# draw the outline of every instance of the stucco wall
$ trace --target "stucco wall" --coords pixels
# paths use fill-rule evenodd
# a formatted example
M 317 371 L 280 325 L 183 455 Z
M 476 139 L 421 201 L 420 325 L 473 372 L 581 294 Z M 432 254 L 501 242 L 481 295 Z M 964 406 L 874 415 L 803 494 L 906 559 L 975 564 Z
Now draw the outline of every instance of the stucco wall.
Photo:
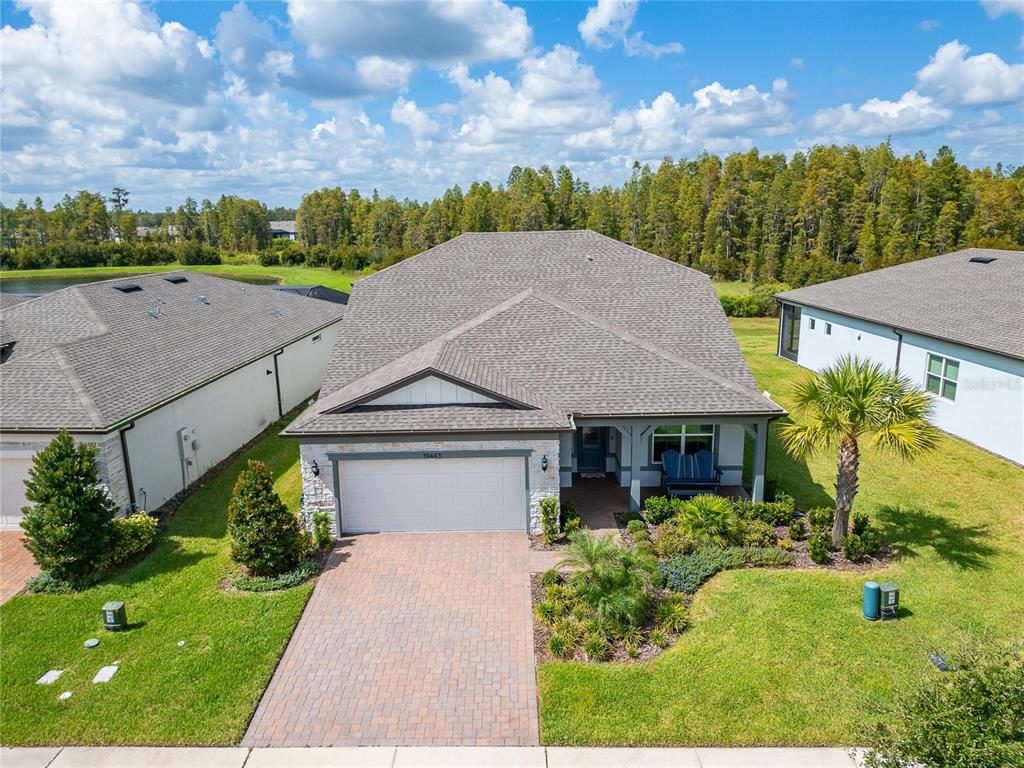
M 283 409 L 285 413 L 303 402 L 319 389 L 328 363 L 331 351 L 335 344 L 341 327 L 341 322 L 337 322 L 315 334 L 311 334 L 284 348 L 283 354 L 278 357 L 278 369 L 280 378 Z M 317 336 L 321 336 L 319 341 L 312 341 Z
M 952 401 L 939 397 L 935 397 L 935 424 L 940 428 L 1018 463 L 1024 463 L 1024 362 L 904 331 L 899 371 L 920 386 L 924 386 L 928 354 L 932 353 L 960 361 L 956 399 Z M 823 370 L 845 354 L 867 358 L 891 368 L 895 365 L 898 339 L 892 328 L 804 306 L 802 310 L 798 364 L 813 370 Z M 832 336 L 825 335 L 825 322 L 832 323 Z M 811 317 L 817 321 L 815 331 L 809 329 Z
M 539 502 L 547 496 L 559 497 L 559 436 L 554 434 L 545 437 L 508 440 L 494 440 L 483 437 L 462 439 L 420 441 L 412 440 L 370 443 L 362 442 L 317 443 L 302 441 L 300 445 L 300 459 L 303 484 L 303 514 L 308 526 L 314 513 L 319 511 L 328 512 L 335 521 L 335 493 L 331 459 L 327 455 L 337 453 L 470 451 L 477 450 L 528 449 L 533 452 L 527 459 L 529 470 L 529 496 L 531 532 L 540 532 Z M 548 459 L 547 471 L 541 469 L 541 458 L 546 455 Z M 315 460 L 320 470 L 319 475 L 313 475 L 312 465 Z

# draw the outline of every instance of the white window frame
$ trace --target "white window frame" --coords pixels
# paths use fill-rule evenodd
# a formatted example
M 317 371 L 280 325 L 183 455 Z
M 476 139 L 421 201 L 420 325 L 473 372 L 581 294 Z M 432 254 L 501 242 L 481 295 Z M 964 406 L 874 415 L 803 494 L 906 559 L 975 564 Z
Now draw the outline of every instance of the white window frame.
M 681 432 L 677 435 L 670 433 L 652 433 L 649 443 L 648 457 L 651 465 L 661 465 L 663 462 L 654 458 L 654 453 L 655 437 L 665 438 L 674 436 L 679 438 L 679 445 L 674 447 L 682 453 L 685 453 L 685 441 L 686 437 L 711 437 L 712 450 L 714 453 L 715 437 L 717 428 L 717 424 L 692 424 L 690 425 L 660 425 L 658 426 L 678 427 Z M 699 432 L 686 434 L 686 426 L 711 426 L 710 432 Z
M 924 382 L 925 389 L 932 394 L 950 402 L 955 402 L 958 385 L 958 379 L 959 369 L 962 364 L 960 360 L 928 352 L 926 363 Z M 940 361 L 940 370 L 938 374 L 932 372 L 932 360 Z M 936 381 L 937 391 L 932 390 L 928 383 L 931 378 Z M 948 372 L 950 363 L 954 364 L 956 369 L 951 377 Z M 951 398 L 946 393 L 948 384 L 952 385 L 953 394 Z

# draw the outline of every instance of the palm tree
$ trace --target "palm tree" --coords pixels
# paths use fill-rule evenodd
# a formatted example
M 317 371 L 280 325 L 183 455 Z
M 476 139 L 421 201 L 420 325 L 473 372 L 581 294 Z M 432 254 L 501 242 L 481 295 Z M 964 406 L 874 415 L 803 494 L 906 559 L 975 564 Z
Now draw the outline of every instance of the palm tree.
M 932 396 L 906 378 L 877 364 L 846 355 L 834 365 L 801 381 L 794 388 L 794 414 L 803 419 L 803 423 L 788 424 L 779 431 L 785 448 L 794 458 L 802 459 L 819 451 L 838 449 L 838 463 L 836 483 L 836 513 L 832 533 L 833 544 L 840 546 L 847 533 L 854 500 L 857 493 L 861 440 L 908 461 L 934 448 L 939 432 L 931 423 L 933 408 Z

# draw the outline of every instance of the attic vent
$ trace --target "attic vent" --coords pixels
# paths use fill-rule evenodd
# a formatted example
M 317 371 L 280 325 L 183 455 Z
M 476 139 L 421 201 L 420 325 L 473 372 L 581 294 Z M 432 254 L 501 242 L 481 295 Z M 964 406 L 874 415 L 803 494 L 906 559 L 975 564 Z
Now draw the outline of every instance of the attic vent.
M 978 255 L 970 257 L 969 261 L 973 263 L 988 264 L 996 260 L 997 257 L 985 255 Z
M 0 363 L 6 362 L 13 352 L 16 342 L 17 341 L 11 341 L 0 345 Z
M 205 305 L 209 305 L 209 301 L 205 295 L 199 295 L 196 300 L 197 300 L 197 303 Z
M 163 279 L 170 283 L 175 284 L 180 284 L 188 282 L 188 278 L 184 276 L 171 276 L 163 278 Z
M 281 312 L 277 309 L 273 309 L 272 311 L 271 309 L 271 315 L 276 318 L 280 317 L 281 316 Z
M 138 292 L 142 290 L 141 286 L 134 284 L 123 284 L 114 286 L 117 290 L 123 293 L 131 293 Z

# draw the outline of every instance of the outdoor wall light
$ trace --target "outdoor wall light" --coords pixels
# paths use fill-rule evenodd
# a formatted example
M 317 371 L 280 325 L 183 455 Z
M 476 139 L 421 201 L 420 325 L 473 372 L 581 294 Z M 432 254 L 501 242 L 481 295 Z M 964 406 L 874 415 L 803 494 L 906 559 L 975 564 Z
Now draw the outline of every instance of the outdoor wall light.
M 541 467 L 542 471 L 546 472 L 549 464 L 548 458 L 545 454 L 541 460 Z
M 316 478 L 320 473 L 320 469 L 316 460 L 311 463 L 311 469 L 312 473 Z

